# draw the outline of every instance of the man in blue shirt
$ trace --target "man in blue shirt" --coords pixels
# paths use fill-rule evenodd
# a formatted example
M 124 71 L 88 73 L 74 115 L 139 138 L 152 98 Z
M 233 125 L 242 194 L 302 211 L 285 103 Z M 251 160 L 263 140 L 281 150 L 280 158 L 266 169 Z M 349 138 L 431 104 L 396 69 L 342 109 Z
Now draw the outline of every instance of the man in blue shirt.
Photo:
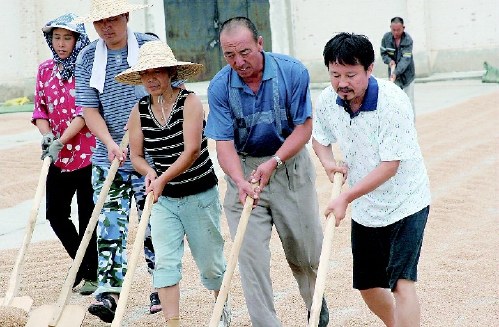
M 253 23 L 244 16 L 228 19 L 221 27 L 220 42 L 224 56 L 229 65 L 223 68 L 212 80 L 208 89 L 208 97 L 210 109 L 205 134 L 216 141 L 216 149 L 220 165 L 226 174 L 227 189 L 224 201 L 224 208 L 231 234 L 234 239 L 246 196 L 252 196 L 255 201 L 239 256 L 239 263 L 243 289 L 252 325 L 256 327 L 271 327 L 282 326 L 275 312 L 270 274 L 270 252 L 269 245 L 273 224 L 278 232 L 288 262 L 298 284 L 300 293 L 309 311 L 311 307 L 323 236 L 318 210 L 318 202 L 315 186 L 315 169 L 305 145 L 310 140 L 312 129 L 312 105 L 310 96 L 308 71 L 299 61 L 288 56 L 263 51 L 263 40 Z M 319 326 L 327 326 L 330 316 L 323 300 Z M 258 182 L 259 186 L 253 190 L 249 181 Z

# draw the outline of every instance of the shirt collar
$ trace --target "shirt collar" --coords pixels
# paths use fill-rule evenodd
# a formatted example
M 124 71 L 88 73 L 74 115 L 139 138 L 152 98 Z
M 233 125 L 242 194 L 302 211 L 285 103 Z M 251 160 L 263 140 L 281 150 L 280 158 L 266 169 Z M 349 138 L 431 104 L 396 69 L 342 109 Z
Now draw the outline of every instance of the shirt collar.
M 269 80 L 278 75 L 277 74 L 277 73 L 273 67 L 274 66 L 269 63 L 272 59 L 268 53 L 264 51 L 262 51 L 263 56 L 264 60 L 264 69 L 262 79 L 262 81 Z M 246 85 L 244 81 L 240 77 L 235 70 L 231 68 L 231 79 L 230 86 L 232 87 L 239 88 L 243 88 L 245 84 Z
M 350 114 L 350 118 L 353 118 L 359 115 L 361 111 L 373 111 L 377 109 L 378 91 L 379 87 L 376 79 L 372 75 L 369 80 L 368 85 L 365 96 L 361 105 L 357 112 L 353 113 L 349 107 L 339 95 L 336 99 L 336 104 L 342 106 L 346 112 Z

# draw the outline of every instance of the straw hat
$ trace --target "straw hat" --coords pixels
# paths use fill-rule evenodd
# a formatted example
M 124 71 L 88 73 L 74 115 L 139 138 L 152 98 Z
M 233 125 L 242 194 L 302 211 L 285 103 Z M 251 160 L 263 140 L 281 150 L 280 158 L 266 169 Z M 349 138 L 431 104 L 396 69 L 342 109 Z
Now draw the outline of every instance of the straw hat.
M 115 80 L 120 83 L 136 85 L 142 84 L 139 72 L 150 69 L 165 67 L 177 67 L 177 75 L 172 77 L 172 81 L 184 80 L 200 73 L 203 68 L 202 64 L 187 62 L 177 61 L 170 47 L 165 43 L 161 41 L 148 41 L 139 50 L 139 54 L 138 61 L 136 65 L 124 71 L 116 76 Z
M 150 7 L 153 5 L 147 5 L 131 4 L 124 0 L 92 0 L 92 4 L 91 9 L 89 15 L 80 17 L 73 21 L 73 24 L 85 23 L 89 23 L 116 16 L 148 7 Z

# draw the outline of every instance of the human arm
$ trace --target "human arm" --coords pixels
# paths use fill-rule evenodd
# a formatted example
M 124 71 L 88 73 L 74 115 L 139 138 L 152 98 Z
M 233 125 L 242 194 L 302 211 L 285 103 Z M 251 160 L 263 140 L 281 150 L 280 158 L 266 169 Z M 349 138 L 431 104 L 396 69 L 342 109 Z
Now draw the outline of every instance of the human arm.
M 158 177 L 156 172 L 150 165 L 145 158 L 145 155 L 143 145 L 144 137 L 141 126 L 138 104 L 136 104 L 132 109 L 127 125 L 127 129 L 129 134 L 130 158 L 132 164 L 136 171 L 145 177 L 145 185 L 147 189 L 152 181 Z M 154 192 L 155 197 L 154 202 L 156 202 L 160 194 Z
M 250 182 L 245 177 L 236 148 L 234 127 L 234 119 L 229 101 L 229 91 L 228 86 L 231 84 L 227 78 L 215 78 L 209 83 L 208 92 L 209 112 L 205 129 L 205 135 L 210 138 L 216 141 L 216 151 L 219 164 L 226 175 L 234 181 L 238 188 L 240 202 L 244 205 L 247 194 L 255 200 L 253 206 L 256 206 L 259 196 L 259 191 L 257 187 L 253 192 Z
M 283 162 L 291 158 L 301 150 L 310 139 L 312 131 L 312 118 L 307 118 L 303 124 L 297 125 L 291 134 L 287 138 L 275 154 Z M 277 167 L 278 163 L 276 159 L 272 157 L 271 159 L 259 165 L 251 177 L 251 182 L 259 182 L 259 189 L 262 190 L 268 182 L 272 173 Z
M 246 180 L 240 161 L 239 157 L 235 149 L 234 143 L 233 139 L 228 141 L 216 141 L 216 150 L 219 164 L 225 174 L 229 176 L 234 181 L 238 188 L 240 202 L 244 205 L 247 196 L 249 195 L 255 200 L 253 206 L 256 206 L 259 196 L 260 191 L 258 187 L 253 190 L 249 181 Z
M 43 159 L 47 156 L 51 157 L 54 162 L 58 157 L 59 152 L 63 149 L 64 145 L 76 135 L 85 125 L 85 120 L 80 116 L 76 116 L 71 122 L 59 139 L 53 140 L 49 146 L 44 151 L 41 158 Z M 40 124 L 44 126 L 46 124 L 42 123 Z M 44 134 L 44 137 L 48 134 Z
M 38 129 L 41 134 L 43 135 L 47 133 L 52 133 L 48 119 L 35 119 L 34 122 Z
M 156 180 L 151 181 L 148 191 L 153 191 L 157 198 L 162 192 L 166 184 L 190 168 L 198 158 L 201 152 L 201 147 L 203 135 L 202 134 L 203 129 L 204 113 L 202 104 L 199 98 L 194 94 L 192 93 L 187 96 L 184 106 L 183 115 L 183 135 L 184 149 L 180 155 L 167 170 L 162 173 Z
M 314 151 L 319 159 L 329 178 L 332 183 L 334 180 L 334 175 L 337 171 L 343 174 L 343 182 L 345 182 L 347 178 L 348 167 L 344 164 L 343 166 L 337 166 L 332 147 L 332 145 L 325 146 L 321 144 L 314 138 L 312 138 L 312 144 Z
M 396 68 L 392 71 L 392 75 L 398 76 L 402 74 L 408 67 L 411 63 L 413 56 L 413 41 L 411 37 L 407 34 L 405 34 L 405 36 L 401 41 L 399 46 L 399 50 L 402 54 L 402 56 L 400 60 L 396 63 Z
M 46 155 L 45 151 L 46 152 L 55 139 L 55 135 L 52 132 L 48 119 L 34 119 L 33 122 L 37 127 L 42 135 L 41 146 L 43 152 L 41 157 L 42 161 Z
M 388 180 L 395 175 L 398 169 L 400 161 L 398 159 L 393 161 L 383 161 L 363 178 L 351 188 L 342 193 L 335 199 L 330 202 L 325 211 L 325 216 L 328 217 L 332 212 L 336 219 L 336 226 L 339 226 L 340 222 L 345 217 L 347 206 L 356 199 L 373 191 Z
M 102 104 L 98 90 L 90 85 L 90 81 L 92 73 L 94 58 L 89 55 L 95 50 L 92 44 L 83 49 L 78 55 L 76 62 L 75 75 L 76 105 L 81 111 L 89 129 L 97 139 L 105 145 L 108 152 L 108 159 L 111 163 L 117 155 L 122 164 L 125 162 L 128 149 L 120 150 L 119 146 L 113 139 L 109 131 L 107 124 L 102 115 L 100 109 Z
M 279 92 L 282 99 L 286 98 L 286 101 L 281 101 L 280 106 L 286 110 L 286 118 L 293 123 L 289 134 L 274 155 L 284 162 L 296 155 L 309 141 L 312 134 L 312 127 L 313 123 L 312 116 L 312 104 L 309 87 L 310 83 L 310 77 L 307 69 L 301 64 L 291 66 L 287 71 L 290 83 L 285 83 L 285 94 L 282 90 Z M 278 162 L 276 158 L 273 158 L 261 164 L 252 175 L 252 181 L 259 182 L 259 189 L 262 190 L 268 182 L 272 173 L 278 167 Z M 287 81 L 287 79 L 278 75 L 279 80 Z
M 390 31 L 383 36 L 381 43 L 380 52 L 383 62 L 391 67 L 394 63 L 395 65 L 394 57 L 395 53 L 393 52 L 395 51 L 394 46 L 390 41 L 393 37 Z
M 48 60 L 40 65 L 38 69 L 37 78 L 35 86 L 34 105 L 34 110 L 31 118 L 31 122 L 37 127 L 39 131 L 42 136 L 41 145 L 42 151 L 45 151 L 50 145 L 54 141 L 55 137 L 51 128 L 49 120 L 49 112 L 47 106 L 47 98 L 45 94 L 45 79 L 46 81 L 45 72 L 50 66 Z
M 81 131 L 80 130 L 85 126 L 85 120 L 84 118 L 80 116 L 76 116 L 71 122 L 62 135 L 60 136 L 59 141 L 63 144 L 65 144 Z
M 125 162 L 128 151 L 127 147 L 126 149 L 121 150 L 119 146 L 113 139 L 103 118 L 99 112 L 98 108 L 83 107 L 82 110 L 85 118 L 86 124 L 90 130 L 106 147 L 108 151 L 108 158 L 111 163 L 115 157 L 118 157 L 122 164 Z

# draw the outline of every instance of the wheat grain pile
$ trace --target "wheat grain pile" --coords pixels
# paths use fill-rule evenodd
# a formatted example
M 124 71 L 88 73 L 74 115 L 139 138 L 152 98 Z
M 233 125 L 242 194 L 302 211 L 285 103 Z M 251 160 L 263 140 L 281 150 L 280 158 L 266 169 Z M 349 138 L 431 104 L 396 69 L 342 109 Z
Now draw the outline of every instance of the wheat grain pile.
M 499 279 L 497 266 L 499 242 L 498 156 L 499 134 L 498 129 L 499 91 L 445 109 L 419 116 L 416 123 L 420 143 L 430 177 L 433 198 L 420 261 L 418 291 L 420 296 L 423 326 L 499 326 Z M 332 255 L 326 290 L 326 296 L 330 312 L 330 326 L 382 326 L 381 322 L 368 310 L 357 291 L 351 288 L 350 224 L 347 218 L 335 232 Z M 19 295 L 29 295 L 34 299 L 33 310 L 43 304 L 55 304 L 71 262 L 61 245 L 56 240 L 35 243 L 30 246 Z M 41 166 L 38 144 L 34 143 L 0 151 L 0 209 L 11 207 L 22 201 L 33 198 Z M 279 239 L 274 232 L 271 242 L 273 285 L 277 312 L 284 326 L 306 326 L 306 309 L 299 296 L 296 284 L 286 263 Z M 184 277 L 181 283 L 181 314 L 184 326 L 205 326 L 210 319 L 214 302 L 212 295 L 202 287 L 192 256 L 187 250 L 184 259 Z M 151 281 L 141 257 L 135 276 L 125 317 L 125 326 L 164 326 L 162 314 L 150 315 L 148 309 Z M 251 326 L 241 288 L 240 277 L 236 268 L 231 287 L 233 320 L 232 327 Z M 0 123 L 0 134 L 13 134 L 35 128 L 29 125 L 29 113 L 3 114 Z M 17 253 L 17 249 L 0 251 L 0 297 L 4 294 Z M 322 213 L 329 201 L 331 186 L 312 150 L 311 152 L 318 174 L 316 184 Z M 22 319 L 12 318 L 15 308 L 1 308 L 0 326 L 22 326 Z M 93 299 L 73 293 L 70 304 L 88 306 Z M 226 240 L 225 252 L 227 257 L 232 246 L 226 222 L 223 216 L 223 234 Z M 83 323 L 85 327 L 106 325 L 88 313 Z M 134 238 L 137 215 L 133 212 L 130 227 L 130 245 Z M 220 178 L 220 193 L 222 197 L 225 191 L 225 181 Z

